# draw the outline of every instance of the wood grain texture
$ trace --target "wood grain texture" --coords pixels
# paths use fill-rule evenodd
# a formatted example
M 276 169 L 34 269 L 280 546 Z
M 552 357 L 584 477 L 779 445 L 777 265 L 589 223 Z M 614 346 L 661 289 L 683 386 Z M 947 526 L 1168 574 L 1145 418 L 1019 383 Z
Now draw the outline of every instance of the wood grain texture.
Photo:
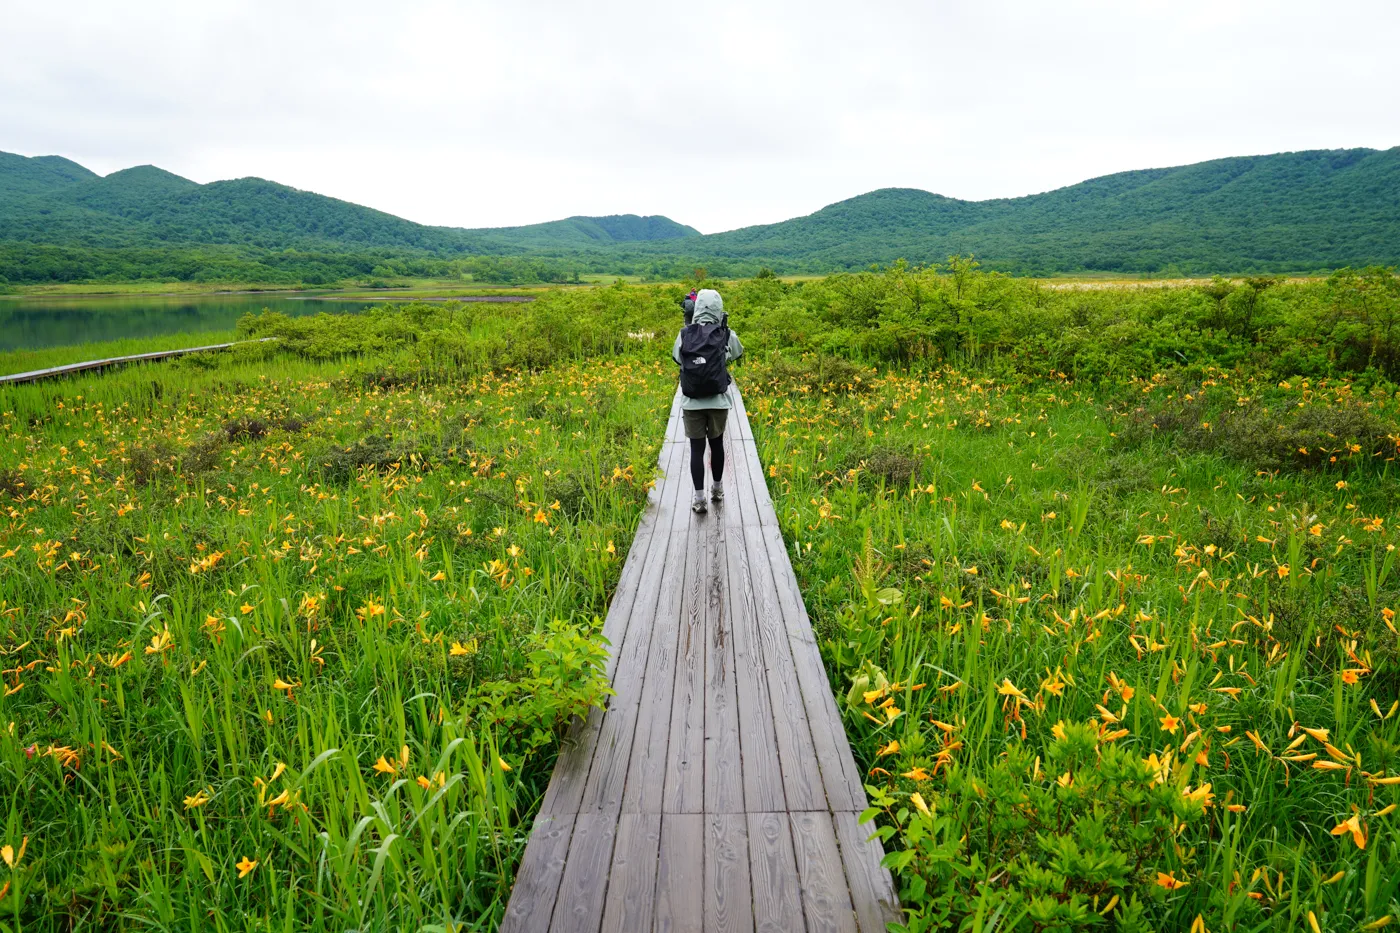
M 732 624 L 728 612 L 726 547 L 728 529 L 715 522 L 706 530 L 705 547 L 707 554 L 704 588 L 705 649 L 704 774 L 704 813 L 735 813 L 744 811 L 743 766 L 739 738 L 739 724 Z
M 597 933 L 601 920 L 618 817 L 616 813 L 586 812 L 578 815 L 575 821 L 566 862 L 549 929 L 551 933 Z
M 807 715 L 829 805 L 834 810 L 864 810 L 867 802 L 860 774 L 856 767 L 809 622 L 778 530 L 774 527 L 763 529 L 776 586 L 777 596 L 789 642 L 795 674 Z
M 792 657 L 792 650 L 786 632 L 765 544 L 760 529 L 750 526 L 744 529 L 754 589 L 756 626 L 766 669 L 770 700 L 774 711 L 774 736 L 782 769 L 786 809 L 797 811 L 824 809 L 828 804 L 810 726 Z
M 634 734 L 644 687 L 652 636 L 656 629 L 656 612 L 661 591 L 661 583 L 670 546 L 669 536 L 658 535 L 656 542 L 648 549 L 637 595 L 633 604 L 624 641 L 613 649 L 620 659 L 612 682 L 615 695 L 609 698 L 607 712 L 599 727 L 593 760 L 580 805 L 581 812 L 591 809 L 620 811 L 633 748 Z
M 786 813 L 748 813 L 747 817 L 753 909 L 756 933 L 799 933 L 805 929 L 801 898 L 801 887 L 794 854 L 789 818 Z
M 773 707 L 770 698 L 767 672 L 755 606 L 754 577 L 745 545 L 744 528 L 727 529 L 728 615 L 731 623 L 738 709 L 739 742 L 742 762 L 744 800 L 747 811 L 778 811 L 787 809 L 779 744 L 776 737 L 775 718 L 786 718 L 791 711 Z M 792 768 L 800 767 L 800 763 L 792 762 Z
M 640 700 L 623 802 L 623 813 L 660 813 L 662 809 L 680 633 L 681 602 L 685 578 L 685 568 L 691 537 L 685 530 L 672 531 L 667 553 L 680 562 L 667 560 L 668 571 L 663 581 Z
M 827 811 L 790 814 L 798 874 L 801 882 L 803 907 L 809 933 L 858 933 L 855 914 L 852 908 L 831 815 Z
M 653 922 L 659 854 L 661 815 L 657 813 L 623 813 L 620 818 L 607 885 L 607 895 L 601 928 L 604 933 L 627 933 L 650 930 Z
M 701 813 L 704 805 L 704 734 L 706 639 L 705 635 L 706 581 L 709 563 L 709 553 L 704 539 L 696 533 L 691 539 L 682 587 L 675 674 L 663 794 L 663 811 L 669 813 L 680 812 Z
M 574 820 L 572 815 L 555 817 L 543 816 L 536 820 L 524 855 L 500 929 L 501 933 L 533 933 L 548 929 L 565 867 Z
M 703 933 L 704 832 L 703 816 L 699 814 L 669 814 L 662 815 L 660 853 L 658 867 L 654 927 L 655 933 Z
M 752 910 L 746 815 L 740 814 L 705 814 L 704 901 L 704 933 L 752 933 L 754 927 Z
M 853 905 L 861 933 L 885 933 L 888 924 L 902 920 L 891 874 L 880 864 L 884 857 L 883 847 L 878 837 L 874 837 L 875 827 L 873 823 L 859 824 L 859 814 L 852 812 L 838 812 L 832 815 Z

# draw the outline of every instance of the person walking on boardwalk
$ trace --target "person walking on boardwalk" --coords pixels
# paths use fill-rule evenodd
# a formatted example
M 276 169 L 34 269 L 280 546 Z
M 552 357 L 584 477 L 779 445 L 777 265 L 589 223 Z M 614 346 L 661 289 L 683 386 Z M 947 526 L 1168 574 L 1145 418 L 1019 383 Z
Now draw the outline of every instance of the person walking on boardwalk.
M 712 479 L 709 498 L 717 503 L 723 499 L 722 479 L 724 464 L 723 436 L 731 403 L 729 390 L 732 382 L 726 365 L 744 354 L 738 335 L 730 330 L 720 294 L 715 289 L 700 289 L 695 297 L 693 317 L 681 330 L 674 343 L 672 356 L 679 366 L 684 431 L 690 446 L 690 467 L 694 490 L 691 508 L 696 514 L 708 511 L 704 486 L 705 470 L 704 455 L 707 444 L 709 448 Z

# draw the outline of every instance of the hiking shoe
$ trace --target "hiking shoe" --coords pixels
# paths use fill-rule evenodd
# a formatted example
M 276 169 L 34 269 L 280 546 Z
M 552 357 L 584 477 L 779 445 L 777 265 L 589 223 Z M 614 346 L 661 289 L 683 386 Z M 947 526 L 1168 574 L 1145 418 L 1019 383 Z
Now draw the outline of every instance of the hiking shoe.
M 695 490 L 691 507 L 693 512 L 697 514 L 703 514 L 707 512 L 708 507 L 703 490 Z
M 724 498 L 724 492 L 721 483 L 716 482 L 711 485 L 710 497 L 713 502 L 721 502 Z

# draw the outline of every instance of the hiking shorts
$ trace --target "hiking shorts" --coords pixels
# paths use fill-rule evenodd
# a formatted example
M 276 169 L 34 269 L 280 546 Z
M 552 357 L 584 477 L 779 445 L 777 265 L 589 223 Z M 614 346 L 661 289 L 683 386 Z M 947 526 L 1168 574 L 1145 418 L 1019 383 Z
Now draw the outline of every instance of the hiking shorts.
M 685 437 L 689 439 L 719 438 L 723 435 L 727 421 L 728 409 L 708 409 L 682 410 Z

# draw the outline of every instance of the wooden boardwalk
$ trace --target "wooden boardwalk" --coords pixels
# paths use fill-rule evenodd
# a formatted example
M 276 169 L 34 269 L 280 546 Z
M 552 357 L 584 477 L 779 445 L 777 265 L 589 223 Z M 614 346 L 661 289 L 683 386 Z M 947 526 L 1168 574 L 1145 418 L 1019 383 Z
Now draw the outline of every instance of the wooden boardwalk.
M 228 349 L 245 344 L 275 341 L 277 337 L 268 337 L 188 348 L 160 351 L 80 362 L 42 369 L 0 376 L 0 385 L 29 383 L 123 364 L 158 361 L 190 354 Z
M 880 843 L 857 820 L 867 801 L 777 523 L 742 402 L 736 391 L 726 436 L 725 500 L 700 517 L 690 513 L 689 447 L 683 436 L 676 396 L 660 458 L 662 471 L 627 559 L 603 629 L 612 646 L 608 671 L 615 693 L 606 711 L 595 710 L 568 735 L 526 848 L 501 930 L 507 933 L 546 931 L 839 931 L 875 933 L 900 917 Z

